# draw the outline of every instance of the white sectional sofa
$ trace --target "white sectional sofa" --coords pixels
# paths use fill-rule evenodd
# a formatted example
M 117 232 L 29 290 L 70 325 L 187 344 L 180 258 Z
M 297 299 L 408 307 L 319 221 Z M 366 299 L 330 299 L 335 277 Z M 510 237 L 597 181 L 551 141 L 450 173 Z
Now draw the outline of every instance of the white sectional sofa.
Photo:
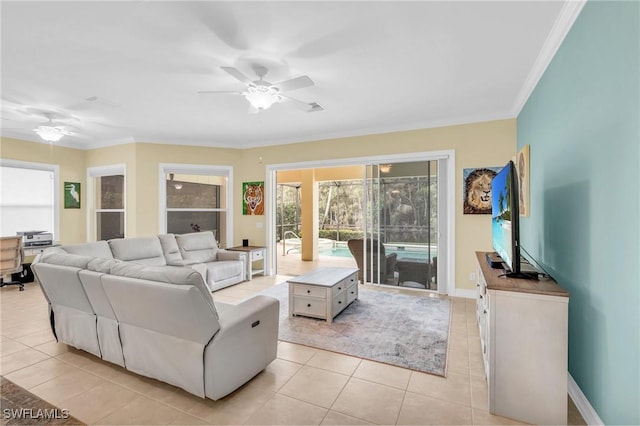
M 172 384 L 196 395 L 216 400 L 232 392 L 260 372 L 276 357 L 278 329 L 279 303 L 277 299 L 258 295 L 236 305 L 214 302 L 209 285 L 229 281 L 238 271 L 230 264 L 241 263 L 239 275 L 244 276 L 243 261 L 228 260 L 225 253 L 205 245 L 206 236 L 189 234 L 172 238 L 167 235 L 157 237 L 114 240 L 48 249 L 31 266 L 49 304 L 52 330 L 58 341 L 86 351 L 136 373 Z M 220 272 L 210 263 L 229 262 L 228 271 Z M 209 273 L 221 281 L 209 280 Z M 219 261 L 210 261 L 214 254 Z

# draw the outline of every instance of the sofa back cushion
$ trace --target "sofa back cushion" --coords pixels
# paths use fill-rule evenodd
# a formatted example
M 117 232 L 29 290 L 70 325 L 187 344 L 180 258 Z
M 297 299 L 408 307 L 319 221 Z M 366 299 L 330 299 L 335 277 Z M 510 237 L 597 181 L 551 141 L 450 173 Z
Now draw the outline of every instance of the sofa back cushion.
M 115 258 L 125 261 L 139 263 L 139 264 L 160 266 L 166 264 L 159 238 L 155 236 L 153 237 L 123 238 L 109 240 L 108 243 Z
M 56 247 L 52 247 L 44 251 L 39 259 L 39 263 L 44 263 L 65 266 L 69 266 L 77 268 L 85 269 L 90 262 L 95 259 L 95 257 L 68 253 L 61 249 Z
M 160 241 L 165 259 L 168 264 L 171 264 L 172 262 L 182 260 L 182 256 L 181 254 L 174 234 L 162 234 L 158 236 Z
M 177 235 L 175 237 L 183 259 L 191 260 L 203 263 L 215 261 L 217 258 L 218 245 L 212 231 L 207 231 L 205 232 L 200 232 Z
M 107 241 L 98 241 L 89 243 L 61 246 L 60 248 L 66 252 L 72 254 L 104 258 L 110 259 L 114 257 Z
M 195 270 L 190 268 L 169 266 L 149 266 L 126 262 L 121 262 L 111 266 L 111 275 L 126 277 L 178 285 L 189 285 L 193 286 L 201 293 L 204 300 L 211 307 L 217 319 L 217 314 L 211 293 L 204 281 L 201 274 Z

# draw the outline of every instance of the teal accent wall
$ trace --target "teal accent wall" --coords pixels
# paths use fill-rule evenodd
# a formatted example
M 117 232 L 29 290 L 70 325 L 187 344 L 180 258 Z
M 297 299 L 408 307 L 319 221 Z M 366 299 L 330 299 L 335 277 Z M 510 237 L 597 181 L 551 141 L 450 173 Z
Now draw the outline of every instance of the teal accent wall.
M 569 371 L 605 424 L 640 424 L 640 230 L 640 123 L 640 3 L 636 1 L 588 1 L 518 117 L 518 149 L 530 144 L 530 199 L 531 215 L 521 220 L 522 246 L 570 293 L 569 314 Z

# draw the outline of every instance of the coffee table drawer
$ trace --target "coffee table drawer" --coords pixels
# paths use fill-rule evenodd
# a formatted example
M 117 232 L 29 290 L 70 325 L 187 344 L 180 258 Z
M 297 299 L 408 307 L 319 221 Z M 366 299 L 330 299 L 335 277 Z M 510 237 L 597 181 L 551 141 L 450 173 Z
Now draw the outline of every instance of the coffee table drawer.
M 354 285 L 349 286 L 346 291 L 346 303 L 347 305 L 354 301 L 358 296 L 358 289 L 357 284 L 352 284 Z
M 333 298 L 333 302 L 332 311 L 334 317 L 336 315 L 344 309 L 347 304 L 347 295 L 345 291 L 343 291 L 338 295 Z
M 347 279 L 341 281 L 334 286 L 332 288 L 332 296 L 334 297 L 344 292 L 348 286 L 348 284 L 349 284 Z
M 294 307 L 293 314 L 297 315 L 301 315 L 318 317 L 322 318 L 326 317 L 326 300 L 307 297 L 301 296 L 294 296 L 293 301 Z
M 293 295 L 301 295 L 305 296 L 325 298 L 326 296 L 326 288 L 312 285 L 300 284 L 293 284 L 294 288 L 293 289 Z

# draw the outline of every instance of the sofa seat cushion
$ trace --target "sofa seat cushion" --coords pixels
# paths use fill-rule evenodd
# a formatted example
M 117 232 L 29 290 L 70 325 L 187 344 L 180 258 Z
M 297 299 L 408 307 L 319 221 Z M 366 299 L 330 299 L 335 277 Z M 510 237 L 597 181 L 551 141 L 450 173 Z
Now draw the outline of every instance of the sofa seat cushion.
M 216 282 L 225 280 L 243 274 L 243 263 L 239 261 L 218 261 L 214 262 L 210 262 L 206 264 L 207 268 L 207 278 L 210 284 L 214 284 Z
M 147 265 L 159 266 L 166 265 L 166 262 L 161 244 L 159 239 L 156 235 L 155 237 L 123 238 L 114 239 L 107 241 L 110 247 L 114 258 L 122 260 Z

